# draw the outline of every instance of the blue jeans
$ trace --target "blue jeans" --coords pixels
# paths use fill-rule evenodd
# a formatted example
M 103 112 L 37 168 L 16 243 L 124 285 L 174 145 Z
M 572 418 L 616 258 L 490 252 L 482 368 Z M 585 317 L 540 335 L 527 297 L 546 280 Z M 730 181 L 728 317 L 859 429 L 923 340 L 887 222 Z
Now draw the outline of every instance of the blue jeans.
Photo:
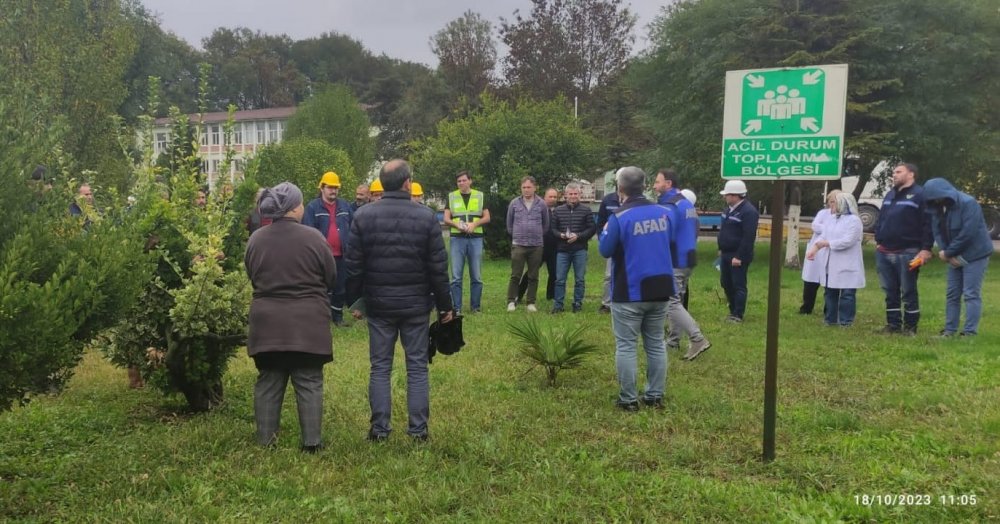
M 619 403 L 630 403 L 638 400 L 637 381 L 638 366 L 637 361 L 638 338 L 641 332 L 647 361 L 646 370 L 646 380 L 644 398 L 648 400 L 660 399 L 664 396 L 668 364 L 664 336 L 664 329 L 668 306 L 667 302 L 631 302 L 623 303 L 611 302 L 612 326 L 616 343 L 615 361 L 617 374 L 620 386 Z
M 747 282 L 747 273 L 751 262 L 743 259 L 741 267 L 732 267 L 731 263 L 735 253 L 724 253 L 721 255 L 720 278 L 720 282 L 726 296 L 729 307 L 729 315 L 742 319 L 745 313 L 748 293 Z
M 577 251 L 565 252 L 561 251 L 557 253 L 555 292 L 553 309 L 563 310 L 568 275 L 570 264 L 574 269 L 574 287 L 573 308 L 581 308 L 585 290 L 585 277 L 588 254 L 586 248 Z
M 856 313 L 856 289 L 837 289 L 827 287 L 824 293 L 825 302 L 824 313 L 824 320 L 827 325 L 833 325 L 850 326 L 854 321 Z
M 944 332 L 955 333 L 958 329 L 961 312 L 961 301 L 965 301 L 966 313 L 966 320 L 962 329 L 963 333 L 972 335 L 977 334 L 978 326 L 982 311 L 981 288 L 990 257 L 986 257 L 959 267 L 949 267 L 947 275 L 946 302 L 946 318 Z
M 470 304 L 473 311 L 480 310 L 483 287 L 481 276 L 481 265 L 483 249 L 483 237 L 473 238 L 458 236 L 452 236 L 450 240 L 451 275 L 451 294 L 455 310 L 460 312 L 462 308 L 463 282 L 463 277 L 466 260 L 469 264 L 470 288 Z
M 391 431 L 391 380 L 394 352 L 397 339 L 401 342 L 405 356 L 408 421 L 408 435 L 426 435 L 430 409 L 429 402 L 428 357 L 429 327 L 429 317 L 425 314 L 406 318 L 368 317 L 370 362 L 369 399 L 371 410 L 371 431 L 379 435 L 388 435 Z
M 888 254 L 876 251 L 876 267 L 881 287 L 885 295 L 886 318 L 887 326 L 894 329 L 904 328 L 915 330 L 919 321 L 920 316 L 919 299 L 917 285 L 917 279 L 919 275 L 919 268 L 910 272 L 908 265 L 920 250 L 914 248 L 898 253 Z

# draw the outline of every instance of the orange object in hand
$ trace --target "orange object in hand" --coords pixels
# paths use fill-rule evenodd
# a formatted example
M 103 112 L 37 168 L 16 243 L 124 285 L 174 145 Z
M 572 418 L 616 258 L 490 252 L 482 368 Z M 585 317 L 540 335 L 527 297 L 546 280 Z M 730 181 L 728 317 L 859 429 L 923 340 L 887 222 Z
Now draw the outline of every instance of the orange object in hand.
M 924 259 L 918 256 L 910 261 L 908 266 L 910 271 L 912 271 L 920 267 L 924 264 Z

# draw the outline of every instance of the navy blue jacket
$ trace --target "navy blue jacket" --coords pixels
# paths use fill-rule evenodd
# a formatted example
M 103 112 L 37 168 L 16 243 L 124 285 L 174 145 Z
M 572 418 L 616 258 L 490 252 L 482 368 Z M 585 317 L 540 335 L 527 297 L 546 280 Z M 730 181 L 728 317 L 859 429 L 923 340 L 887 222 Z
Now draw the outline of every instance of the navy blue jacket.
M 898 190 L 894 188 L 887 193 L 883 200 L 875 230 L 875 240 L 881 251 L 899 251 L 910 249 L 930 250 L 933 245 L 933 235 L 931 230 L 930 217 L 926 208 L 926 199 L 923 188 L 916 184 Z
M 323 203 L 321 196 L 309 202 L 304 211 L 302 224 L 316 229 L 322 234 L 324 239 L 327 238 L 330 221 L 329 213 Z M 350 228 L 354 213 L 353 206 L 344 199 L 336 198 L 336 214 L 335 221 L 341 243 L 341 253 L 347 255 Z
M 692 268 L 696 265 L 696 253 L 699 224 L 697 212 L 693 204 L 676 189 L 672 189 L 660 196 L 658 203 L 671 211 L 672 234 L 671 239 L 671 248 L 673 267 L 685 269 Z
M 629 302 L 667 301 L 674 293 L 673 276 L 670 248 L 670 226 L 669 211 L 664 207 L 655 204 L 641 196 L 626 201 L 609 219 L 599 238 L 599 251 L 603 257 L 612 259 L 611 300 L 618 303 Z
M 957 190 L 946 179 L 936 178 L 928 181 L 924 186 L 924 193 L 927 203 L 927 207 L 932 219 L 932 229 L 935 241 L 947 257 L 959 257 L 967 263 L 991 256 L 994 250 L 979 203 L 971 196 Z
M 731 211 L 728 206 L 722 212 L 720 229 L 717 240 L 719 249 L 723 254 L 732 256 L 739 259 L 745 264 L 752 260 L 754 252 L 754 247 L 759 219 L 759 214 L 756 208 L 745 198 Z
M 381 200 L 366 205 L 360 208 L 352 223 L 350 236 L 352 248 L 345 255 L 347 278 L 346 288 L 347 304 L 353 304 L 359 298 L 364 298 L 367 314 L 374 317 L 403 318 L 423 315 L 425 319 L 435 305 L 439 312 L 451 311 L 453 306 L 448 284 L 448 258 L 440 225 L 434 214 L 428 207 L 411 201 L 409 191 L 386 191 Z
M 620 205 L 619 197 L 617 192 L 613 192 L 604 196 L 601 201 L 598 213 L 597 222 L 597 229 L 601 230 L 607 222 L 611 214 L 617 211 Z

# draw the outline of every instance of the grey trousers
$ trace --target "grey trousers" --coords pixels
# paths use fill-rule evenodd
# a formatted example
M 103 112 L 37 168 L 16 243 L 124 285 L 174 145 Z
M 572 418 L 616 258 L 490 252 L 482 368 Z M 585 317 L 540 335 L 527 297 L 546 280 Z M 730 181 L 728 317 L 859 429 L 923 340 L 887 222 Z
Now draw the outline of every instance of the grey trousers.
M 692 269 L 685 268 L 683 269 L 674 269 L 674 295 L 668 300 L 668 309 L 669 331 L 667 342 L 667 347 L 679 347 L 680 338 L 683 333 L 687 334 L 691 342 L 701 341 L 704 337 L 698 324 L 684 307 L 682 301 Z
M 301 434 L 302 446 L 316 446 L 321 444 L 322 407 L 323 395 L 323 367 L 315 368 L 298 368 L 289 370 L 279 369 L 268 369 L 260 370 L 254 389 L 254 406 L 258 443 L 265 446 L 273 444 L 276 440 L 279 427 L 282 404 L 289 377 L 295 391 Z
M 401 342 L 405 356 L 407 379 L 408 435 L 421 435 L 426 433 L 430 411 L 429 400 L 428 355 L 429 317 L 426 313 L 414 317 L 400 318 L 368 317 L 369 340 L 371 369 L 369 387 L 369 399 L 371 410 L 371 430 L 376 435 L 388 435 L 391 431 L 391 375 L 395 345 L 398 338 Z

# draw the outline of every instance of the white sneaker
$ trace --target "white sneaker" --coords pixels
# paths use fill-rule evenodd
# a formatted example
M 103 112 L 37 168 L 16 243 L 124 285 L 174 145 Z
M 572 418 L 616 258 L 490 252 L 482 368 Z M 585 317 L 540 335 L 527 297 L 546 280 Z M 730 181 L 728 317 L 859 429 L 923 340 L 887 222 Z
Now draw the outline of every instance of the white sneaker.
M 516 303 L 512 301 L 513 302 L 509 302 L 507 306 L 507 311 L 510 312 L 514 312 L 516 309 Z
M 532 313 L 537 312 L 537 308 L 536 308 L 535 304 L 528 304 L 526 310 L 527 308 L 527 311 Z

